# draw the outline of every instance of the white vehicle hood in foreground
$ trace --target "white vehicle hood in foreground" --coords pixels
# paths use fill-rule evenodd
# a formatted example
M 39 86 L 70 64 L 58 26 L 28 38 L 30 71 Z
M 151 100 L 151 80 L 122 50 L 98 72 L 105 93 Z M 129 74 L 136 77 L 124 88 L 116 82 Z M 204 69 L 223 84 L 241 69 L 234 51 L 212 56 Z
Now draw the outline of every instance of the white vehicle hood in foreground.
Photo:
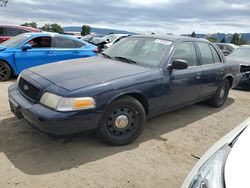
M 247 127 L 245 131 L 241 134 L 230 152 L 225 165 L 225 178 L 226 188 L 249 188 L 250 186 L 250 127 Z

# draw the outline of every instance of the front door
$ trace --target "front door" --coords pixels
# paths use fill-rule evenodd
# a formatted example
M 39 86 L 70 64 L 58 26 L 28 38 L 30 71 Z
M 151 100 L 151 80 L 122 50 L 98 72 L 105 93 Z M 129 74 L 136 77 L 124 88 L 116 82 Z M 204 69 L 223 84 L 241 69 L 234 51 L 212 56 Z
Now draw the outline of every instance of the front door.
M 201 74 L 202 70 L 199 64 L 198 58 L 197 57 L 197 53 L 195 48 L 193 42 L 182 42 L 177 46 L 171 59 L 172 63 L 176 59 L 180 59 L 184 60 L 188 62 L 188 68 L 181 70 L 173 70 L 166 73 L 165 81 L 167 89 L 166 90 L 167 92 L 164 100 L 165 106 L 169 108 L 173 107 L 173 108 L 186 105 L 195 101 L 199 98 L 201 87 Z
M 28 42 L 27 43 L 32 45 L 32 49 L 25 51 L 21 49 L 18 49 L 15 54 L 16 66 L 19 73 L 23 70 L 28 68 L 44 64 L 50 63 L 55 61 L 54 52 L 54 51 L 51 47 L 51 37 L 47 36 L 42 36 L 44 37 L 37 37 L 32 39 Z

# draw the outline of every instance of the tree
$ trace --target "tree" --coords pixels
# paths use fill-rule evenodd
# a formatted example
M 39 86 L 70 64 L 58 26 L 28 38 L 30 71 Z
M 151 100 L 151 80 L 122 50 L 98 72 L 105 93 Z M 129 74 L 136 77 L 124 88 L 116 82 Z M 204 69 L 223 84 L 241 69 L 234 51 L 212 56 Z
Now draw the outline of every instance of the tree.
M 240 35 L 242 34 L 235 33 L 232 38 L 231 43 L 237 45 L 241 45 L 248 44 L 248 42 Z
M 0 7 L 6 7 L 8 2 L 8 0 L 0 0 Z
M 239 38 L 240 38 L 238 33 L 235 33 L 232 38 L 231 43 L 237 45 L 239 44 Z
M 82 28 L 81 35 L 84 36 L 90 34 L 91 28 L 91 27 L 87 25 L 83 25 Z
M 225 36 L 220 42 L 222 43 L 226 43 Z
M 35 22 L 26 23 L 28 22 L 25 23 L 20 25 L 23 26 L 28 27 L 37 28 L 37 23 Z
M 60 25 L 55 23 L 51 24 L 46 24 L 42 27 L 40 29 L 44 31 L 53 32 L 59 33 L 62 34 L 64 33 L 64 31 Z
M 191 35 L 191 37 L 195 38 L 196 36 L 196 34 L 194 30 Z

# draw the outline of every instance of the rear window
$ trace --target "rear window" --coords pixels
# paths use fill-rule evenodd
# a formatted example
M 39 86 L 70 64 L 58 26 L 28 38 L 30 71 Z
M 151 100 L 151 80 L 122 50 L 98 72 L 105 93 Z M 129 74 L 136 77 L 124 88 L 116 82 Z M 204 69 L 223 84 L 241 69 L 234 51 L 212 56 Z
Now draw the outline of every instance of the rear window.
M 15 47 L 20 43 L 29 37 L 31 36 L 28 34 L 21 34 L 23 35 L 19 35 L 8 40 L 2 43 L 1 42 L 1 46 L 10 47 Z
M 7 33 L 6 35 L 9 36 L 17 36 L 18 35 L 27 32 L 25 30 L 17 28 L 10 28 L 12 27 L 6 29 Z

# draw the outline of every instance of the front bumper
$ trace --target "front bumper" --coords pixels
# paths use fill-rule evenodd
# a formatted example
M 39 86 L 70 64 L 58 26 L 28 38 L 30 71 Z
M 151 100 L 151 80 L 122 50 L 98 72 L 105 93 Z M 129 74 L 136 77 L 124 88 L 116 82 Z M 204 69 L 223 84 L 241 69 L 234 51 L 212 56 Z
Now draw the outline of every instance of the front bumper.
M 76 133 L 85 131 L 97 128 L 99 121 L 101 117 L 101 113 L 96 113 L 94 109 L 88 110 L 79 111 L 71 112 L 58 112 L 50 109 L 38 103 L 32 103 L 25 98 L 21 94 L 18 90 L 16 84 L 12 84 L 9 88 L 8 92 L 10 105 L 12 111 L 15 115 L 19 119 L 23 118 L 29 123 L 40 131 L 55 135 L 64 135 Z

